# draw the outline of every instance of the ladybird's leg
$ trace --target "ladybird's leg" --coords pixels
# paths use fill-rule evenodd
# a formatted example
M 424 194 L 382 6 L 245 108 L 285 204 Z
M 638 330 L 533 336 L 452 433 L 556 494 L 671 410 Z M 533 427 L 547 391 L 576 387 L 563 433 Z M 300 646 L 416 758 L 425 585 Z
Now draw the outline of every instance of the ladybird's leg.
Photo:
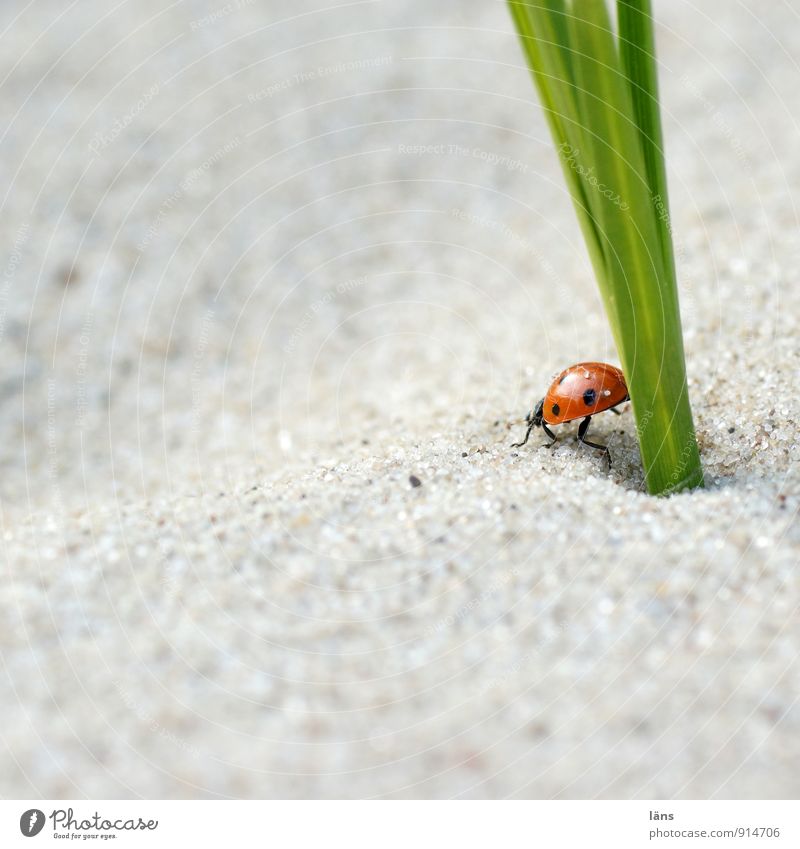
M 625 403 L 630 401 L 630 397 L 631 396 L 627 395 L 613 407 L 608 408 L 617 415 L 621 415 L 622 411 L 618 408 Z
M 610 453 L 608 447 L 590 441 L 585 438 L 591 420 L 591 416 L 587 416 L 581 423 L 578 430 L 578 439 L 584 444 L 601 451 L 605 454 L 610 469 L 612 463 Z
M 551 441 L 550 443 L 543 447 L 550 448 L 553 446 L 557 440 L 556 435 L 548 428 L 546 423 L 542 421 L 542 427 L 546 435 L 550 437 Z
M 520 447 L 524 446 L 527 442 L 529 438 L 531 431 L 535 425 L 531 422 L 528 427 L 526 433 L 525 437 L 522 442 L 512 444 L 511 447 Z

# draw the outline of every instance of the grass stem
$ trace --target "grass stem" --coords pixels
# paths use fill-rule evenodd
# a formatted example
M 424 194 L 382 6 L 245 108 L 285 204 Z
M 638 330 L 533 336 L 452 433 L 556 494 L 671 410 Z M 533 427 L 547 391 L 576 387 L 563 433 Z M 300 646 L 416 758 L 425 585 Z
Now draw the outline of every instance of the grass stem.
M 605 0 L 509 0 L 509 5 L 561 162 L 562 168 L 593 265 L 631 395 L 648 490 L 654 494 L 665 494 L 702 485 L 703 477 L 689 401 L 670 220 L 658 93 L 653 24 L 649 0 L 617 0 L 618 34 L 614 30 Z

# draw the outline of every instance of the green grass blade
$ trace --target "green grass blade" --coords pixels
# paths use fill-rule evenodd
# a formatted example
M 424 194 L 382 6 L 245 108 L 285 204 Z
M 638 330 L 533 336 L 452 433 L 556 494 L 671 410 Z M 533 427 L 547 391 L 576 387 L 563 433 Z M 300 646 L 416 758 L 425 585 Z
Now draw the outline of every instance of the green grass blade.
M 699 462 L 686 389 L 679 314 L 670 271 L 665 264 L 629 88 L 619 65 L 616 45 L 604 0 L 580 0 L 570 18 L 570 41 L 575 51 L 575 67 L 587 158 L 603 182 L 598 182 L 595 203 L 602 235 L 609 241 L 607 278 L 610 285 L 606 300 L 616 312 L 620 334 L 616 339 L 640 429 L 640 443 L 649 489 L 659 492 L 684 483 L 684 448 L 696 455 L 698 472 Z M 682 433 L 689 434 L 685 440 L 677 436 Z
M 582 120 L 582 159 L 585 164 L 584 176 L 593 191 L 591 205 L 596 222 L 607 245 L 607 275 L 618 283 L 609 295 L 623 327 L 631 327 L 634 287 L 647 284 L 663 270 L 661 252 L 651 255 L 650 248 L 657 240 L 653 215 L 641 213 L 650 206 L 649 191 L 630 99 L 624 77 L 620 76 L 615 42 L 604 0 L 581 0 L 580 8 L 569 17 L 570 41 L 573 46 L 578 109 Z M 625 288 L 629 297 L 622 297 Z
M 617 0 L 617 11 L 619 31 L 619 51 L 622 68 L 628 80 L 635 118 L 639 129 L 641 149 L 644 157 L 650 191 L 656 207 L 660 235 L 665 264 L 672 278 L 676 277 L 674 254 L 670 228 L 668 193 L 658 90 L 658 81 L 652 13 L 650 0 Z
M 689 404 L 670 233 L 662 227 L 653 200 L 653 186 L 666 188 L 656 92 L 647 87 L 654 83 L 655 65 L 648 69 L 623 61 L 604 0 L 577 0 L 573 2 L 510 3 L 542 98 L 554 114 L 551 126 L 557 146 L 567 141 L 576 153 L 565 173 L 589 248 L 631 394 L 648 490 L 653 493 L 665 493 L 702 485 L 702 474 Z M 634 26 L 651 25 L 648 15 L 625 21 L 630 36 Z

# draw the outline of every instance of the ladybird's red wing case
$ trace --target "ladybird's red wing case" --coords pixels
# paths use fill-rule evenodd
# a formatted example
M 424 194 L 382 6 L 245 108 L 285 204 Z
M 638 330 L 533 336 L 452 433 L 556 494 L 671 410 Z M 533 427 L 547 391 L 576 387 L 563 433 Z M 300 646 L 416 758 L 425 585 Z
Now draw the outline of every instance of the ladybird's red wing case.
M 544 421 L 549 424 L 559 424 L 601 412 L 615 406 L 628 398 L 628 392 L 623 373 L 617 367 L 604 363 L 588 362 L 574 365 L 564 371 L 553 381 L 545 397 L 543 412 Z

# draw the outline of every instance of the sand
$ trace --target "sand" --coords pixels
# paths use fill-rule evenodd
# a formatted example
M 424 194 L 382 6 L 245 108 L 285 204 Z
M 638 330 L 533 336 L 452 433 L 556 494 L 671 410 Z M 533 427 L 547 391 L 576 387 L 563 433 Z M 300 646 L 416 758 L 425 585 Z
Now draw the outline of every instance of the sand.
M 551 453 L 536 439 L 518 451 L 519 422 L 557 370 L 580 360 L 618 361 L 550 140 L 502 3 L 276 5 L 247 1 L 229 4 L 6 4 L 2 10 L 3 175 L 0 416 L 2 794 L 7 797 L 576 797 L 795 797 L 800 793 L 798 684 L 799 434 L 797 139 L 800 90 L 790 37 L 798 18 L 787 3 L 657 3 L 667 146 L 691 395 L 707 480 L 705 490 L 661 500 L 645 495 L 632 414 L 598 416 L 591 433 L 611 446 L 614 469 L 576 443 L 571 425 Z

